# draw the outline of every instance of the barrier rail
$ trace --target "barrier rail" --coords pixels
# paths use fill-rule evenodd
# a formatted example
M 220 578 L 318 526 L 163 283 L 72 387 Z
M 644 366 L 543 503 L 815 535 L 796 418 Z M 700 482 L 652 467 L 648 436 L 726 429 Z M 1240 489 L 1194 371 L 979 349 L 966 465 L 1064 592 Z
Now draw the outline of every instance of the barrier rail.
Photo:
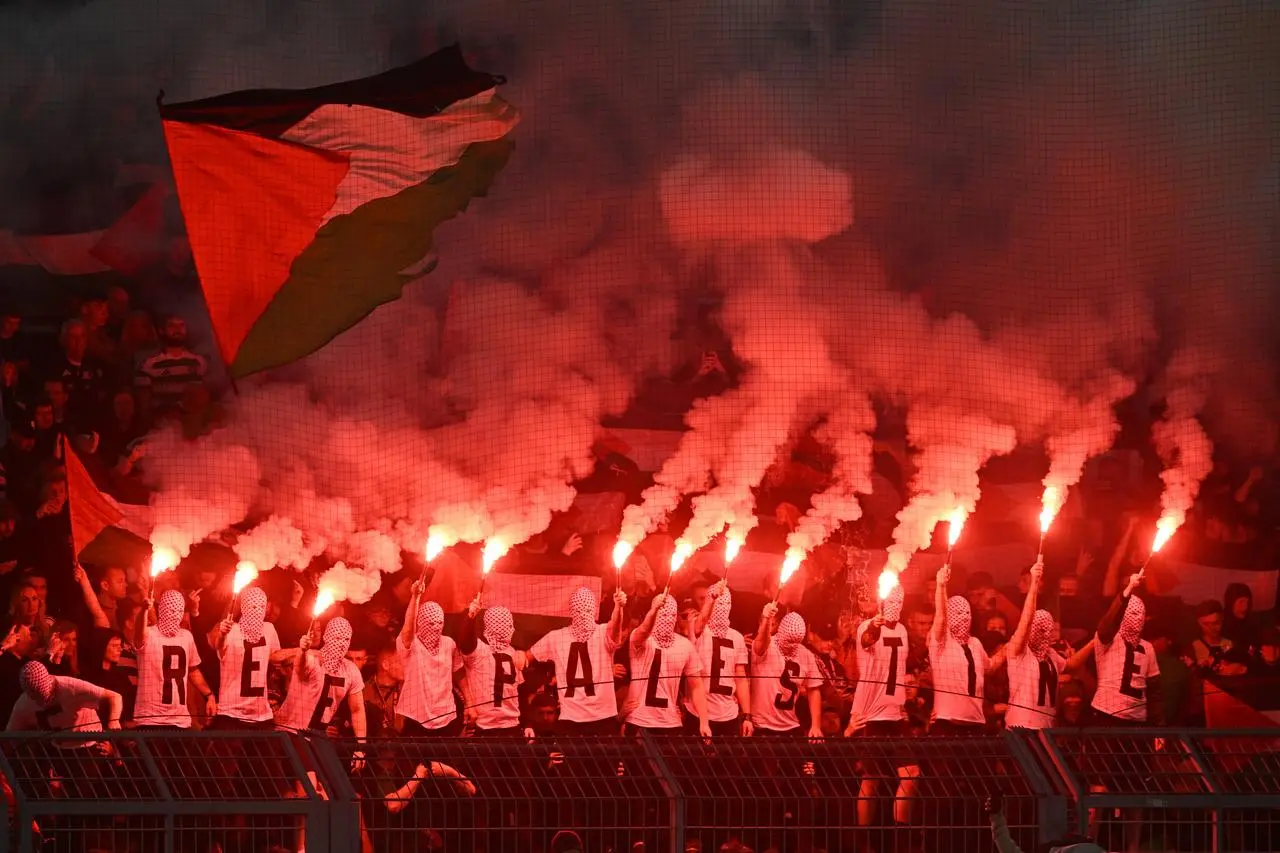
M 365 765 L 352 773 L 357 744 L 276 733 L 232 734 L 151 730 L 88 735 L 0 736 L 0 772 L 10 800 L 0 853 L 46 850 L 115 853 L 249 853 L 306 850 L 310 853 L 407 853 L 427 850 L 544 851 L 558 831 L 575 831 L 587 850 L 703 851 L 735 842 L 756 851 L 985 851 L 993 848 L 981 804 L 989 795 L 1001 793 L 1013 837 L 1026 851 L 1075 829 L 1096 825 L 1109 849 L 1122 849 L 1124 826 L 1139 826 L 1150 849 L 1244 852 L 1280 849 L 1280 734 L 1267 731 L 1077 730 L 962 738 L 804 740 L 799 738 L 702 739 L 658 736 L 540 740 L 477 738 L 373 741 L 362 746 Z M 910 824 L 895 824 L 895 806 L 910 805 Z

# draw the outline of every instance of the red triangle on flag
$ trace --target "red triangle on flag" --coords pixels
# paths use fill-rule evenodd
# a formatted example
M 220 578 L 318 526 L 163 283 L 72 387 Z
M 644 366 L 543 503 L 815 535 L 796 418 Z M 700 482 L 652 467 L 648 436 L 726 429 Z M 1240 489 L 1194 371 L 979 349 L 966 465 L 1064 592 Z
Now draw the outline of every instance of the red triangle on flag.
M 349 158 L 342 154 L 211 125 L 169 120 L 163 124 L 192 252 L 224 362 L 232 364 L 245 338 L 288 278 L 291 264 L 311 242 L 335 200 L 338 187 L 349 169 Z
M 65 463 L 67 483 L 67 495 L 74 547 L 77 557 L 105 528 L 118 524 L 123 518 L 123 514 L 116 503 L 98 489 L 91 476 L 69 444 L 65 444 Z

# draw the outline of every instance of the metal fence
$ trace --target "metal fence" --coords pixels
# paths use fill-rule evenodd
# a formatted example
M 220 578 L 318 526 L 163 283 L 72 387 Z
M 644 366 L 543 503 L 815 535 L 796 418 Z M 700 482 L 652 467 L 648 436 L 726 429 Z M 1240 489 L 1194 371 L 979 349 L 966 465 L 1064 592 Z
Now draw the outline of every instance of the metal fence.
M 377 741 L 363 745 L 273 733 L 242 734 L 141 731 L 100 735 L 0 736 L 0 772 L 10 801 L 0 852 L 36 850 L 117 853 L 398 853 L 441 851 L 549 851 L 558 832 L 576 832 L 585 851 L 706 851 L 738 846 L 756 851 L 987 851 L 993 849 L 982 802 L 1000 793 L 1013 837 L 1026 851 L 1075 829 L 1096 831 L 1108 849 L 1127 849 L 1125 833 L 1140 833 L 1144 850 L 1266 852 L 1280 847 L 1280 735 L 1267 731 L 1229 732 L 1077 730 L 968 738 L 806 740 L 785 738 L 703 740 L 685 737 L 522 739 L 477 738 Z

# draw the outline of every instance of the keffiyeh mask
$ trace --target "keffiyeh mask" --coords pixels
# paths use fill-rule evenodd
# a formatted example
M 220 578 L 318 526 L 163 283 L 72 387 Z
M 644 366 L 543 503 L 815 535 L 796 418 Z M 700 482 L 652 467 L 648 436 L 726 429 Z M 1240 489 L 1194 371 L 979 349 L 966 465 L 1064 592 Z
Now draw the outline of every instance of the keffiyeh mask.
M 714 637 L 721 638 L 725 637 L 730 627 L 730 617 L 732 606 L 732 600 L 731 593 L 727 590 L 716 598 L 712 607 L 708 627 Z
M 432 601 L 421 603 L 417 613 L 416 634 L 418 639 L 428 651 L 433 653 L 439 650 L 444 624 L 444 614 L 440 605 Z
M 25 664 L 20 671 L 20 685 L 23 692 L 33 700 L 42 705 L 47 705 L 52 701 L 54 690 L 54 678 L 43 663 L 32 661 Z
M 953 596 L 948 599 L 947 606 L 948 630 L 953 639 L 962 644 L 966 643 L 971 635 L 972 617 L 970 602 L 964 596 Z
M 262 639 L 267 610 L 268 601 L 266 593 L 258 587 L 248 587 L 240 594 L 240 604 L 241 612 L 239 622 L 244 639 L 251 643 L 256 643 Z
M 1129 598 L 1119 629 L 1118 634 L 1123 641 L 1131 645 L 1135 645 L 1139 642 L 1145 622 L 1145 604 L 1141 598 L 1134 596 Z
M 353 632 L 351 624 L 344 617 L 335 617 L 327 623 L 323 633 L 323 644 L 319 652 L 323 669 L 330 675 L 337 675 L 341 672 L 343 660 L 349 650 Z
M 160 598 L 156 606 L 157 629 L 162 636 L 169 638 L 175 637 L 181 625 L 185 609 L 185 601 L 182 593 L 177 590 L 167 590 Z
M 900 618 L 903 605 L 904 594 L 902 585 L 900 583 L 895 585 L 890 593 L 884 600 L 882 606 L 882 615 L 885 622 L 890 624 L 894 624 L 898 622 Z
M 794 657 L 806 635 L 806 626 L 803 618 L 796 612 L 787 613 L 782 619 L 775 636 L 779 650 L 785 658 L 790 659 Z
M 507 608 L 499 606 L 487 609 L 484 615 L 484 641 L 495 650 L 502 651 L 510 649 L 514 630 L 513 616 Z
M 1039 609 L 1033 615 L 1028 632 L 1027 645 L 1032 654 L 1039 660 L 1044 660 L 1054 639 L 1055 625 L 1053 617 L 1047 610 Z
M 673 597 L 667 595 L 655 616 L 652 635 L 656 644 L 661 648 L 666 649 L 672 644 L 677 620 L 677 607 Z
M 594 594 L 588 587 L 582 587 L 577 590 L 571 598 L 569 607 L 571 620 L 570 629 L 573 640 L 580 642 L 584 642 L 588 640 L 595 626 L 595 621 L 598 610 L 598 604 Z

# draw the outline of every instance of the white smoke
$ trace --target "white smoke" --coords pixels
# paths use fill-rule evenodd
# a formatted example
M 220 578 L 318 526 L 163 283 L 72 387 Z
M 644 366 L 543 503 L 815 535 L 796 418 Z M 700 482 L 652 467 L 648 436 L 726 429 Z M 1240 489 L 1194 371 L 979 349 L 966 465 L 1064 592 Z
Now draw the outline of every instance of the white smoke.
M 828 539 L 842 523 L 856 521 L 863 513 L 857 494 L 869 494 L 872 489 L 872 432 L 875 427 L 875 416 L 869 400 L 849 391 L 847 398 L 815 432 L 815 438 L 829 446 L 836 456 L 829 487 L 813 496 L 811 507 L 788 537 L 788 551 L 807 554 Z
M 1210 354 L 1185 348 L 1174 355 L 1165 373 L 1165 411 L 1162 417 L 1151 429 L 1156 449 L 1165 467 L 1161 474 L 1164 487 L 1161 497 L 1162 518 L 1175 530 L 1185 522 L 1186 516 L 1194 505 L 1201 483 L 1213 468 L 1213 446 L 1198 418 L 1208 398 L 1211 378 L 1217 371 Z

